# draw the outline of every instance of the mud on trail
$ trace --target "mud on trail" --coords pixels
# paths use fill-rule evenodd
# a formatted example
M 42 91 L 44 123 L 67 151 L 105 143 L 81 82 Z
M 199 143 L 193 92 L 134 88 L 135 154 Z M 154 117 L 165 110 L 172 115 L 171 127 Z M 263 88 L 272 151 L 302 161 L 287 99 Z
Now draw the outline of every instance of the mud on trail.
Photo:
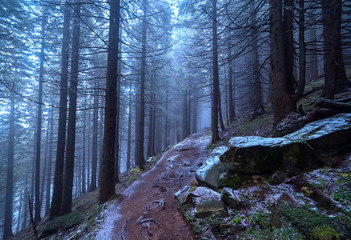
M 94 235 L 97 240 L 119 239 L 126 240 L 134 240 L 153 239 L 161 240 L 184 239 L 194 239 L 192 231 L 177 209 L 177 202 L 173 194 L 190 183 L 191 179 L 195 179 L 195 172 L 201 163 L 205 161 L 209 153 L 206 147 L 210 142 L 210 137 L 203 134 L 194 134 L 189 137 L 169 150 L 163 153 L 158 163 L 149 171 L 144 174 L 135 182 L 118 196 L 113 203 L 109 205 L 103 214 L 103 220 L 98 227 Z

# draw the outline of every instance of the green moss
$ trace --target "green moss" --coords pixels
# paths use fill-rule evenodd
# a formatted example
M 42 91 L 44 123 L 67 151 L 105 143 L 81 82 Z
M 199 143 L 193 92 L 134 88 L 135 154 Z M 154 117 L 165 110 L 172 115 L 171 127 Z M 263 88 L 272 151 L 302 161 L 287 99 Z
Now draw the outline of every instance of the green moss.
M 240 135 L 242 134 L 249 135 L 249 133 L 253 133 L 257 131 L 258 129 L 265 130 L 272 130 L 273 116 L 272 114 L 265 114 L 265 115 L 257 117 L 256 119 L 252 120 L 243 121 L 237 128 L 236 131 L 236 135 Z
M 247 175 L 234 173 L 228 177 L 225 177 L 221 176 L 218 180 L 220 186 L 223 187 L 228 187 L 236 189 L 241 187 L 244 183 L 252 179 L 252 177 L 251 175 Z
M 312 230 L 314 228 L 321 225 L 329 225 L 333 222 L 332 221 L 329 217 L 319 214 L 310 211 L 306 209 L 298 208 L 288 204 L 285 204 L 281 206 L 281 211 L 284 216 L 288 221 L 292 223 L 295 228 L 299 231 L 305 234 L 309 234 Z
M 339 233 L 334 229 L 329 226 L 325 225 L 321 226 L 318 226 L 313 229 L 310 234 L 310 239 L 313 240 L 339 240 L 342 235 Z
M 288 240 L 303 240 L 304 238 L 305 237 L 294 228 L 290 227 L 281 227 L 283 228 L 275 229 L 273 230 L 272 234 L 271 239 Z
M 55 218 L 47 223 L 47 224 L 44 229 L 42 237 L 49 236 L 53 233 L 57 232 L 58 230 L 62 230 L 71 228 L 83 222 L 84 220 L 84 214 L 80 211 L 75 211 L 71 213 L 60 217 Z

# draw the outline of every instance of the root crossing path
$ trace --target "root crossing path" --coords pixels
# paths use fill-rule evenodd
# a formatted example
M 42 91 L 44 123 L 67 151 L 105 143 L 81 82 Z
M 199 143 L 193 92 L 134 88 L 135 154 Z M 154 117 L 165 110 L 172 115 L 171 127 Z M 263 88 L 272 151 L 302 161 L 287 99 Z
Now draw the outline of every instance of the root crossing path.
M 152 239 L 163 240 L 194 239 L 193 233 L 177 209 L 177 202 L 174 196 L 175 192 L 190 184 L 191 180 L 195 178 L 195 172 L 201 163 L 205 161 L 209 153 L 206 147 L 210 142 L 210 137 L 203 134 L 194 134 L 189 137 L 169 150 L 163 153 L 158 163 L 149 171 L 144 174 L 135 182 L 117 197 L 112 204 L 107 207 L 103 214 L 103 220 L 99 225 L 94 235 L 97 240 L 119 239 L 126 240 L 135 240 Z

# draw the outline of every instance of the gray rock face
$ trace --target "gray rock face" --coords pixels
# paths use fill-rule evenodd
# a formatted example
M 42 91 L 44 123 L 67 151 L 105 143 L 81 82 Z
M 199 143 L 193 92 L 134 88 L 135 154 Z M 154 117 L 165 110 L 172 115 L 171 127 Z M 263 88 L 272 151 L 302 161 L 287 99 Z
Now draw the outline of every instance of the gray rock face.
M 311 170 L 321 166 L 321 163 L 318 157 L 310 146 L 305 142 L 293 142 L 286 138 L 267 138 L 255 136 L 248 136 L 246 137 L 235 137 L 230 139 L 230 149 L 220 157 L 221 162 L 228 168 L 233 171 L 238 173 L 253 174 L 265 174 L 272 173 L 272 174 L 278 170 L 283 171 L 287 171 L 293 174 Z
M 220 158 L 221 162 L 228 168 L 237 173 L 253 174 L 272 173 L 279 171 L 295 174 L 315 169 L 323 165 L 319 156 L 325 157 L 343 153 L 350 151 L 351 147 L 351 114 L 340 114 L 330 118 L 310 123 L 301 129 L 295 132 L 280 138 L 265 138 L 256 136 L 238 137 L 231 138 L 229 142 L 230 148 Z
M 324 157 L 334 156 L 339 154 L 346 153 L 351 151 L 351 113 L 346 113 L 342 114 L 339 114 L 329 118 L 309 123 L 301 129 L 293 133 L 287 135 L 284 137 L 293 141 L 305 141 L 320 155 Z
M 195 207 L 195 216 L 201 218 L 206 217 L 212 214 L 221 215 L 225 215 L 226 211 L 225 206 L 221 199 L 221 195 L 217 192 L 211 189 L 204 187 L 198 187 L 192 192 L 189 188 L 186 192 L 182 191 L 177 195 L 179 200 L 180 204 L 185 204 L 192 203 Z M 183 196 L 180 198 L 178 197 Z
M 218 179 L 223 172 L 225 172 L 226 169 L 223 163 L 220 161 L 219 156 L 223 154 L 224 152 L 228 150 L 228 147 L 224 146 L 220 146 L 220 147 L 215 148 L 212 152 L 209 157 L 201 168 L 197 170 L 195 175 L 198 182 L 202 184 L 208 185 L 214 188 L 218 188 L 219 184 Z

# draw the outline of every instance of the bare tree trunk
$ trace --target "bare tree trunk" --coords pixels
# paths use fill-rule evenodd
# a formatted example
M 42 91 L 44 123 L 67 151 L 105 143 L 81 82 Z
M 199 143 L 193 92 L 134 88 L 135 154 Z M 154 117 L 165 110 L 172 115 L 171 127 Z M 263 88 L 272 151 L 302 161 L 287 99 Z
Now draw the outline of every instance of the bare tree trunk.
M 83 116 L 83 138 L 82 155 L 82 193 L 84 194 L 86 191 L 86 173 L 85 175 L 86 169 L 86 133 L 86 111 L 84 111 Z M 87 105 L 87 97 L 85 94 L 84 101 L 84 106 L 86 109 Z
M 132 109 L 132 80 L 130 80 L 129 93 L 128 113 L 128 130 L 127 151 L 127 170 L 128 172 L 131 168 L 131 151 L 132 133 L 131 129 L 132 123 Z
M 218 53 L 218 46 L 217 25 L 217 0 L 212 0 L 212 51 L 213 57 L 212 55 L 213 69 L 213 88 L 212 97 L 211 118 L 211 125 L 212 139 L 212 143 L 216 142 L 220 139 L 218 133 L 218 110 L 219 86 Z
M 13 236 L 12 227 L 13 202 L 13 198 L 14 176 L 14 153 L 15 145 L 14 141 L 15 135 L 15 101 L 14 96 L 11 96 L 10 111 L 9 127 L 8 150 L 7 174 L 6 194 L 5 209 L 4 228 L 4 232 L 3 239 L 9 238 L 9 237 Z
M 144 97 L 145 89 L 146 66 L 146 37 L 147 31 L 146 10 L 147 0 L 143 0 L 143 7 L 142 30 L 142 44 L 141 69 L 141 73 L 139 98 L 139 113 L 138 118 L 139 122 L 138 131 L 136 136 L 135 153 L 135 158 L 136 164 L 140 169 L 144 169 L 145 165 L 144 150 L 144 135 L 145 101 Z
M 47 162 L 48 160 L 48 168 L 46 178 L 46 192 L 45 211 L 45 215 L 48 215 L 50 210 L 50 205 L 51 189 L 52 169 L 52 162 L 53 142 L 53 135 L 54 127 L 53 129 L 54 121 L 54 109 L 52 109 L 50 113 L 50 128 L 49 126 L 50 131 L 49 144 L 48 155 L 49 153 L 48 157 Z
M 325 81 L 326 89 L 324 90 L 322 95 L 327 98 L 332 99 L 334 98 L 334 94 L 338 91 L 342 91 L 343 89 L 347 88 L 349 83 L 347 79 L 346 80 L 345 70 L 342 53 L 341 32 L 341 24 L 342 4 L 341 0 L 330 1 L 326 0 L 322 0 L 322 14 L 323 26 L 324 48 L 324 69 Z
M 222 110 L 221 95 L 219 91 L 218 102 L 219 118 L 220 123 L 221 131 L 225 131 L 225 125 L 224 127 L 223 117 Z
M 165 105 L 166 103 L 165 110 L 165 133 L 164 131 L 165 135 L 164 139 L 165 143 L 165 149 L 168 145 L 169 147 L 169 128 L 168 111 L 168 104 L 169 106 L 168 99 L 168 91 L 169 93 L 168 86 L 168 80 L 166 83 L 166 96 Z
M 264 110 L 262 99 L 262 91 L 260 77 L 260 66 L 259 62 L 258 43 L 258 30 L 256 24 L 256 11 L 254 2 L 252 2 L 251 7 L 251 24 L 253 28 L 252 39 L 253 37 L 252 44 L 252 59 L 253 63 L 252 67 L 253 67 L 252 71 L 253 71 L 254 86 L 253 92 L 254 90 L 253 96 L 254 100 L 253 107 L 253 114 L 252 119 L 254 119 L 261 115 L 263 115 L 265 111 Z
M 283 32 L 282 13 L 282 0 L 270 0 L 270 28 L 271 70 L 271 77 L 270 75 L 272 91 L 271 97 L 272 99 L 272 104 L 274 115 L 274 123 L 277 124 L 287 115 L 291 112 L 295 112 L 296 108 L 295 104 L 288 93 L 287 80 L 288 78 L 285 61 Z
M 300 51 L 299 58 L 299 63 L 300 61 L 299 70 L 299 80 L 297 86 L 297 90 L 293 97 L 294 101 L 297 102 L 303 95 L 305 87 L 306 77 L 306 47 L 304 33 L 305 35 L 305 19 L 304 14 L 305 10 L 304 5 L 304 0 L 299 0 L 299 53 Z
M 117 87 L 117 95 L 116 106 L 117 110 L 116 117 L 116 134 L 115 153 L 115 162 L 114 177 L 115 183 L 119 183 L 119 168 L 120 170 L 119 163 L 119 159 L 120 143 L 119 139 L 120 135 L 120 110 L 121 106 L 120 102 L 121 88 L 121 61 L 120 59 L 121 53 L 117 53 L 119 54 L 118 62 Z M 122 37 L 122 31 L 119 31 L 119 39 L 123 38 Z M 121 42 L 119 42 L 119 49 L 121 49 Z
M 41 141 L 42 119 L 42 112 L 43 90 L 43 84 L 44 62 L 45 40 L 45 30 L 47 19 L 45 10 L 44 9 L 42 14 L 41 33 L 41 50 L 40 54 L 39 87 L 38 105 L 37 120 L 37 129 L 36 150 L 35 173 L 35 217 L 34 219 L 37 223 L 41 219 L 40 212 L 41 212 L 40 195 L 40 171 Z
M 67 93 L 68 71 L 69 56 L 70 30 L 70 18 L 71 16 L 69 4 L 66 1 L 64 9 L 64 24 L 62 45 L 61 68 L 60 95 L 60 108 L 59 115 L 58 132 L 58 136 L 56 158 L 55 168 L 54 185 L 53 194 L 50 212 L 50 218 L 54 217 L 59 216 L 62 202 L 63 182 L 64 157 L 65 149 L 66 126 L 67 114 Z
M 73 29 L 72 51 L 71 74 L 69 93 L 69 107 L 68 126 L 67 141 L 66 158 L 64 176 L 63 195 L 62 200 L 61 211 L 61 215 L 63 215 L 71 212 L 72 202 L 73 179 L 74 175 L 74 163 L 75 151 L 76 129 L 76 119 L 77 97 L 77 93 L 79 66 L 79 52 L 80 30 L 80 13 L 81 5 L 79 4 L 79 0 L 76 0 L 74 7 L 75 17 L 74 16 Z
M 294 0 L 285 0 L 284 3 L 284 8 L 283 31 L 284 44 L 285 62 L 285 68 L 287 80 L 286 81 L 286 90 L 288 94 L 293 95 L 295 91 L 294 88 L 296 80 L 295 81 L 294 68 L 295 64 L 294 63 L 294 55 L 293 34 L 294 28 L 293 30 L 294 12 Z
M 99 98 L 98 93 L 95 93 L 94 97 L 93 110 L 93 114 L 92 143 L 92 155 L 91 170 L 92 168 L 91 175 L 91 180 L 90 184 L 89 191 L 93 191 L 96 190 L 97 171 L 98 151 L 98 114 Z M 96 81 L 95 88 L 98 89 L 99 85 Z
M 311 51 L 310 57 L 311 55 L 310 66 L 310 80 L 312 81 L 317 80 L 319 76 L 318 69 L 318 62 L 316 40 L 317 37 L 315 36 L 317 35 L 316 30 L 316 26 L 311 26 L 310 32 L 310 36 L 311 46 L 310 46 L 312 53 Z
M 104 128 L 103 149 L 102 154 L 103 154 L 100 171 L 100 177 L 99 200 L 100 204 L 105 202 L 115 194 L 114 179 L 115 151 L 116 131 L 116 115 L 117 111 L 116 106 L 117 87 L 118 75 L 118 64 L 119 30 L 120 8 L 120 0 L 110 0 L 109 38 L 108 59 L 108 63 L 106 81 L 105 110 Z
M 228 47 L 228 61 L 229 59 L 228 68 L 228 93 L 229 111 L 229 121 L 230 123 L 234 121 L 235 119 L 235 108 L 233 94 L 233 64 L 234 60 L 232 60 L 232 51 L 230 42 L 229 40 Z

